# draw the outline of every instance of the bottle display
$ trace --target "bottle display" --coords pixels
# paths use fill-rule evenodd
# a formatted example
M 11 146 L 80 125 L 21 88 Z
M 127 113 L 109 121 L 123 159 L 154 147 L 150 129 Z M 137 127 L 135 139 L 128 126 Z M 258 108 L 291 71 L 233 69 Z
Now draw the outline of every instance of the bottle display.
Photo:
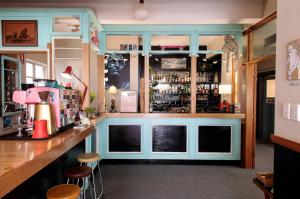
M 163 71 L 158 73 L 151 75 L 150 85 L 152 85 L 151 90 L 151 96 L 150 94 L 151 99 L 150 108 L 149 112 L 174 113 L 190 113 L 190 102 L 191 102 L 190 98 L 191 90 L 190 86 L 191 78 L 190 72 L 173 72 Z
M 197 69 L 196 80 L 197 84 L 196 95 L 196 110 L 198 113 L 205 112 L 219 112 L 218 103 L 219 105 L 220 100 L 219 89 L 221 70 L 221 59 L 221 55 L 216 55 L 209 58 L 207 58 L 205 54 L 200 54 L 197 61 Z

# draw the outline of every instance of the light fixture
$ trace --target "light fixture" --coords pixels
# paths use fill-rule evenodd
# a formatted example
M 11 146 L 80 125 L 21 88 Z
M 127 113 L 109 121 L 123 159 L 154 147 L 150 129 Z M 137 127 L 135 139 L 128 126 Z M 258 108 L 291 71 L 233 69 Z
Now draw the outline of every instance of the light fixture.
M 148 14 L 148 12 L 144 6 L 144 0 L 139 0 L 139 4 L 137 9 L 135 10 L 134 15 L 135 19 L 140 20 L 145 20 L 147 18 Z
M 62 76 L 67 79 L 71 79 L 73 75 L 82 85 L 83 83 L 84 89 L 83 93 L 80 104 L 80 108 L 81 110 L 86 94 L 87 90 L 87 86 L 78 76 L 74 74 L 71 66 L 67 66 L 63 73 L 61 73 Z
M 217 64 L 219 62 L 217 61 L 213 61 L 213 64 Z
M 116 111 L 115 95 L 114 97 L 114 95 L 118 92 L 116 87 L 114 86 L 110 86 L 108 92 L 111 96 L 111 108 L 110 112 L 113 113 L 117 112 Z
M 231 84 L 220 84 L 219 87 L 219 94 L 224 94 L 222 95 L 231 94 L 231 87 L 232 89 Z

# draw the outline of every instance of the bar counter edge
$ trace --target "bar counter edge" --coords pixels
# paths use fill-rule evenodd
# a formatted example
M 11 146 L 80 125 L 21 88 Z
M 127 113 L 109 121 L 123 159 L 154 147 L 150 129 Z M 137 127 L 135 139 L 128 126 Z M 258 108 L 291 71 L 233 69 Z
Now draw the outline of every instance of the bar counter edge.
M 37 140 L 33 141 L 19 140 L 1 140 L 0 143 L 0 198 L 1 198 L 22 183 L 49 164 L 85 139 L 94 132 L 95 128 L 94 126 L 90 126 L 80 130 L 72 129 L 66 131 L 47 140 Z

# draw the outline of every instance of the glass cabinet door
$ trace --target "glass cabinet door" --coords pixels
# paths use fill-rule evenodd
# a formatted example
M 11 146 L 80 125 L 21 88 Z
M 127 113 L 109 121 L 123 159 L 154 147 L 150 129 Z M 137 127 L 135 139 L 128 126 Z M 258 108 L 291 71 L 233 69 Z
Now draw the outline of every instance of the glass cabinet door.
M 2 87 L 1 86 L 2 93 L 1 91 L 2 103 L 2 114 L 3 116 L 12 115 L 18 111 L 20 107 L 20 105 L 12 101 L 13 96 L 13 92 L 16 90 L 20 90 L 21 85 L 21 81 L 20 60 L 13 58 L 5 56 L 1 56 L 1 77 L 2 83 L 1 81 Z
M 161 54 L 157 55 L 152 55 L 149 59 L 149 65 L 150 69 L 149 74 L 150 83 L 149 92 L 149 97 L 150 103 L 149 112 L 158 113 L 189 113 L 191 106 L 191 57 L 187 54 Z

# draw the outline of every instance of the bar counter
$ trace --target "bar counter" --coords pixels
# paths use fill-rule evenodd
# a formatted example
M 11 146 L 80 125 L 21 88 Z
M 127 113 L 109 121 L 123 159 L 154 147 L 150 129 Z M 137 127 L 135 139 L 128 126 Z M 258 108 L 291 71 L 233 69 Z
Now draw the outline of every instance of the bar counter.
M 83 129 L 78 130 L 72 129 L 66 131 L 49 139 L 45 140 L 1 140 L 0 143 L 0 198 L 1 198 L 22 183 L 62 155 L 82 141 L 91 134 L 94 130 L 94 126 L 90 126 Z
M 245 119 L 245 114 L 241 113 L 193 113 L 195 114 L 189 113 L 104 113 L 97 117 L 96 118 L 94 122 L 100 122 L 108 118 L 218 118 L 237 119 Z
M 95 119 L 94 124 L 97 129 L 98 150 L 104 160 L 184 160 L 241 161 L 241 124 L 245 116 L 244 114 L 224 113 L 198 113 L 194 114 L 176 113 L 104 113 Z

